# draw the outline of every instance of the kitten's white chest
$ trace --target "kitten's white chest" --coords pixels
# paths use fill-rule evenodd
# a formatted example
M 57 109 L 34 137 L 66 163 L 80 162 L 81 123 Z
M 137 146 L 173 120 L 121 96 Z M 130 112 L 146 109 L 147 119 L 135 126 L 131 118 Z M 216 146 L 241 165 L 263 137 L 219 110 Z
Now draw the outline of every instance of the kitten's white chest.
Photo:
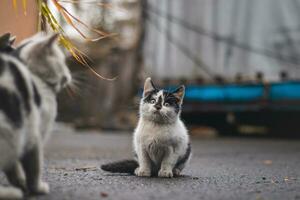
M 161 144 L 168 142 L 172 137 L 172 128 L 170 127 L 165 127 L 154 125 L 147 123 L 141 122 L 136 131 L 136 136 L 142 143 L 146 143 L 143 145 L 146 145 L 150 143 L 154 143 Z
M 164 155 L 166 150 L 175 143 L 176 143 L 176 135 L 174 135 L 174 131 L 172 127 L 166 126 L 153 126 L 152 124 L 146 123 L 140 123 L 138 127 L 137 128 L 135 135 L 135 148 L 138 152 L 141 148 L 147 151 L 150 158 L 155 164 L 159 165 Z

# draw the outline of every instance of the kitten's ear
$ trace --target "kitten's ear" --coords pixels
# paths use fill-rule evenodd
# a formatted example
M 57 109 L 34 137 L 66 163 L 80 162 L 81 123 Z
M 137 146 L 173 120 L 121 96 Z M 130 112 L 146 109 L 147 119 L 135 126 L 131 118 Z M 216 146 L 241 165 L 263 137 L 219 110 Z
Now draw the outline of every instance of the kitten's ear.
M 179 87 L 174 91 L 173 90 L 173 95 L 182 103 L 185 93 L 185 87 L 186 86 L 182 85 Z
M 144 97 L 148 95 L 149 93 L 150 92 L 156 89 L 150 77 L 148 77 L 145 81 L 144 85 L 144 89 L 143 94 Z

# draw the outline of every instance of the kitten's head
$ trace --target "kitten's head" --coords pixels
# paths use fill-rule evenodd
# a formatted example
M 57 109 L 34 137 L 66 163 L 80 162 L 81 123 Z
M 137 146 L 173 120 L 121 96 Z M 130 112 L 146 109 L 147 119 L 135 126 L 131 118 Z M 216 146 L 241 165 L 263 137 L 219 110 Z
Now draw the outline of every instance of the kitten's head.
M 65 62 L 65 56 L 63 52 L 59 47 L 57 43 L 58 35 L 56 34 L 49 35 L 43 34 L 38 34 L 24 41 L 17 49 L 19 53 L 20 58 L 25 62 L 31 72 L 39 77 L 56 92 L 58 92 L 67 85 L 71 82 L 71 74 Z
M 179 87 L 175 90 L 171 92 L 159 89 L 156 88 L 151 80 L 151 78 L 147 78 L 144 85 L 143 97 L 140 104 L 140 111 L 141 117 L 145 119 L 156 123 L 163 124 L 170 124 L 175 122 L 179 117 L 184 96 L 185 88 L 183 85 Z

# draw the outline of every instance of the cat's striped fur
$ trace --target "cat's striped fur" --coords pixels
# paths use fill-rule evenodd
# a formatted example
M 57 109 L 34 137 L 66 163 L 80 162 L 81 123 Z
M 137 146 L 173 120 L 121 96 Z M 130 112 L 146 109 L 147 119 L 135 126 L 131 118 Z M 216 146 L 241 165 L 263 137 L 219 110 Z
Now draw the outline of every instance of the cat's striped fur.
M 23 198 L 24 194 L 45 194 L 49 192 L 48 184 L 41 180 L 41 173 L 43 161 L 43 144 L 48 133 L 50 132 L 57 113 L 57 109 L 56 94 L 67 84 L 71 81 L 71 77 L 70 72 L 65 63 L 65 56 L 56 43 L 57 35 L 51 35 L 39 34 L 23 42 L 20 46 L 15 49 L 7 47 L 7 48 L 0 47 L 0 170 L 3 170 L 12 186 L 8 187 L 0 186 L 0 199 L 18 199 Z

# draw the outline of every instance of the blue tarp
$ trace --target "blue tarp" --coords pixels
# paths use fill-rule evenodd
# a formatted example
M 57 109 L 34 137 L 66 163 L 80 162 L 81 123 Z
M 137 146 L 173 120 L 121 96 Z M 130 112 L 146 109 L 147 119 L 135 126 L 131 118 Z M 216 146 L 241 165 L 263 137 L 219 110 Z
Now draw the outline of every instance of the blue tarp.
M 264 89 L 262 85 L 227 85 L 221 86 L 215 85 L 211 85 L 209 86 L 187 86 L 186 91 L 185 99 L 187 100 L 202 101 L 216 101 L 220 102 L 227 101 L 251 101 L 260 99 L 263 97 Z
M 262 84 L 229 84 L 227 85 L 203 85 L 199 86 L 193 85 L 186 87 L 186 92 L 185 99 L 187 100 L 198 101 L 211 102 L 209 101 L 218 102 L 236 102 L 245 101 L 243 102 L 261 100 L 264 96 L 266 87 Z M 270 84 L 267 93 L 267 99 L 272 101 L 281 100 L 300 100 L 300 82 L 283 82 L 281 83 L 274 83 Z
M 270 89 L 269 98 L 272 100 L 300 100 L 300 82 L 288 82 L 286 83 L 280 83 L 272 84 L 272 86 Z
M 229 84 L 227 85 L 221 85 L 223 86 L 217 85 L 197 86 L 195 85 L 186 87 L 186 92 L 185 99 L 195 101 L 208 101 L 220 102 L 249 101 L 261 100 L 264 96 L 266 86 L 262 84 Z M 286 82 L 282 83 L 274 83 L 270 84 L 267 93 L 268 94 L 267 99 L 276 101 L 277 100 L 300 100 L 300 82 Z
M 204 102 L 239 102 L 258 101 L 264 98 L 271 101 L 286 100 L 300 100 L 300 81 L 291 81 L 289 82 L 283 82 L 273 83 L 269 84 L 266 91 L 266 85 L 262 84 L 242 84 L 208 85 L 186 85 L 185 100 Z M 166 88 L 166 90 L 171 91 L 175 89 L 176 87 L 171 86 Z M 142 91 L 140 89 L 139 94 L 141 95 Z M 263 96 L 267 93 L 266 97 Z

